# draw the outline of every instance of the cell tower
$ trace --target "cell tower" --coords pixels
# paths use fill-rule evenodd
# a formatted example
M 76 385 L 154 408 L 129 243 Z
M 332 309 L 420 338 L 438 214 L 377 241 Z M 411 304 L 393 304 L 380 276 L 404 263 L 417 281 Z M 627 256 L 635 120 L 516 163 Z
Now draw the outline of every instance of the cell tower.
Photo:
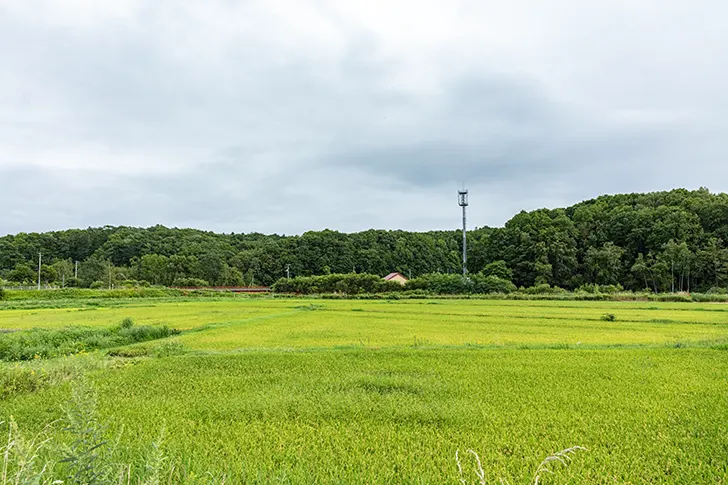
M 468 191 L 465 189 L 458 191 L 458 200 L 459 204 L 462 208 L 463 214 L 463 257 L 462 255 L 463 265 L 462 269 L 464 277 L 467 273 L 467 228 L 466 209 L 468 205 Z

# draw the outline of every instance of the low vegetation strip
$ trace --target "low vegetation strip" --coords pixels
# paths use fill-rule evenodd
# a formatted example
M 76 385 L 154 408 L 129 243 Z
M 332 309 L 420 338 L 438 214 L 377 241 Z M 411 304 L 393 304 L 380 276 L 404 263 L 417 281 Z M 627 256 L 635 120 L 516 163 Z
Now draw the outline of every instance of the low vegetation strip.
M 37 328 L 26 330 L 0 333 L 0 360 L 7 361 L 23 361 L 37 359 L 46 359 L 66 355 L 70 355 L 93 350 L 109 348 L 164 338 L 181 333 L 177 330 L 165 326 L 135 326 L 132 320 L 127 318 L 117 325 L 109 328 L 67 327 L 56 329 L 49 329 Z

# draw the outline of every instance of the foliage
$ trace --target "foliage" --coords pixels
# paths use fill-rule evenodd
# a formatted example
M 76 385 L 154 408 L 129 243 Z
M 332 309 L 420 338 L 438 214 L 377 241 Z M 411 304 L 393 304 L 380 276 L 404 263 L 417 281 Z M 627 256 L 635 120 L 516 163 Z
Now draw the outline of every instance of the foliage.
M 555 286 L 551 286 L 547 284 L 540 284 L 527 288 L 518 290 L 524 294 L 535 295 L 563 294 L 567 293 L 565 289 Z
M 494 261 L 489 263 L 482 269 L 481 274 L 485 276 L 495 276 L 501 279 L 508 280 L 512 280 L 513 276 L 512 270 L 508 267 L 506 262 L 502 260 Z
M 459 274 L 448 274 L 433 273 L 426 274 L 408 281 L 405 286 L 409 290 L 423 290 L 431 292 L 435 294 L 469 294 L 473 292 L 473 280 Z
M 583 292 L 593 294 L 605 293 L 606 294 L 614 294 L 619 293 L 624 291 L 624 288 L 620 284 L 614 285 L 601 285 L 593 283 L 588 283 L 580 286 L 576 291 L 579 292 Z
M 209 283 L 205 280 L 199 278 L 187 277 L 180 277 L 175 279 L 172 283 L 173 286 L 186 287 L 204 287 L 209 286 Z
M 403 286 L 395 282 L 386 281 L 376 275 L 352 273 L 348 274 L 333 274 L 320 276 L 287 278 L 282 278 L 275 283 L 272 288 L 274 292 L 279 293 L 313 294 L 328 293 L 341 293 L 349 295 L 354 295 L 362 293 L 373 293 L 393 291 L 401 291 Z
M 269 285 L 286 276 L 303 277 L 355 272 L 383 276 L 395 270 L 415 278 L 431 273 L 460 274 L 461 234 L 459 230 L 420 232 L 372 230 L 349 234 L 328 230 L 307 232 L 299 236 L 248 234 L 216 234 L 204 231 L 162 227 L 139 228 L 105 227 L 41 233 L 24 233 L 0 237 L 0 278 L 31 286 L 37 279 L 37 253 L 43 251 L 42 282 L 59 286 L 122 286 L 128 281 L 146 281 L 156 285 L 181 285 L 182 280 L 203 280 L 212 285 Z M 546 284 L 573 290 L 584 284 L 621 285 L 628 290 L 641 291 L 648 287 L 654 292 L 707 291 L 710 287 L 728 288 L 728 193 L 711 194 L 707 189 L 602 196 L 562 209 L 542 209 L 516 214 L 501 228 L 479 228 L 468 232 L 469 273 L 502 278 L 524 287 Z M 78 260 L 78 279 L 74 276 Z
M 508 279 L 497 276 L 495 274 L 487 275 L 475 274 L 470 277 L 472 281 L 473 285 L 472 289 L 474 293 L 479 294 L 500 293 L 507 294 L 516 291 L 516 286 Z

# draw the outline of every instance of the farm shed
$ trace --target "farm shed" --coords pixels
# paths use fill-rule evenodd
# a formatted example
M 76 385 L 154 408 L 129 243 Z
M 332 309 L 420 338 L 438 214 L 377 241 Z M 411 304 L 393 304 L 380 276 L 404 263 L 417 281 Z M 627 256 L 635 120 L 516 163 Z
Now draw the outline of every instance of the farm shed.
M 405 276 L 398 272 L 394 272 L 384 277 L 384 280 L 389 281 L 394 281 L 403 285 L 409 280 Z

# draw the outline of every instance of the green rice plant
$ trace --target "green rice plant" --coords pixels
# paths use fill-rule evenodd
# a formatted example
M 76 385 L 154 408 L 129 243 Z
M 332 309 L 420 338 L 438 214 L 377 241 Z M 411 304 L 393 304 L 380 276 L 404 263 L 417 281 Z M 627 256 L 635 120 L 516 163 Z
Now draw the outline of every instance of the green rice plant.
M 159 358 L 180 355 L 184 353 L 185 349 L 183 344 L 177 340 L 169 340 L 171 341 L 166 341 L 152 348 L 151 351 L 154 356 Z

